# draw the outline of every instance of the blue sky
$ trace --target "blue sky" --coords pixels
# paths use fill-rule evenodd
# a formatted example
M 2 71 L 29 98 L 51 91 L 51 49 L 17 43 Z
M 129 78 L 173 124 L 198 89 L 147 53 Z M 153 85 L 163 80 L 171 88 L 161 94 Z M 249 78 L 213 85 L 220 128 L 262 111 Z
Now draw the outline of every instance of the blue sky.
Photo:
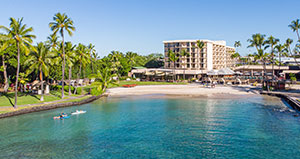
M 128 0 L 108 0 L 104 1 L 100 0 L 53 0 L 49 1 L 43 0 L 8 0 L 1 2 L 0 19 L 0 24 L 8 27 L 9 21 L 9 17 L 24 17 L 24 23 L 34 28 L 34 34 L 38 37 L 34 42 L 44 41 L 51 32 L 48 25 L 55 13 L 60 12 L 65 13 L 73 19 L 76 30 L 73 37 L 66 37 L 66 40 L 75 43 L 82 43 L 86 44 L 91 43 L 95 44 L 97 51 L 101 57 L 108 54 L 111 50 L 116 50 L 124 52 L 129 51 L 137 52 L 144 55 L 156 52 L 163 53 L 163 40 L 190 39 L 226 40 L 228 46 L 233 46 L 234 41 L 240 40 L 243 46 L 238 51 L 243 55 L 254 52 L 253 48 L 249 50 L 247 40 L 255 33 L 261 33 L 274 36 L 281 39 L 282 43 L 288 37 L 295 39 L 296 35 L 288 27 L 291 21 L 300 18 L 300 13 L 299 8 L 300 4 L 299 0 L 236 0 L 215 0 L 211 1 L 205 0 Z

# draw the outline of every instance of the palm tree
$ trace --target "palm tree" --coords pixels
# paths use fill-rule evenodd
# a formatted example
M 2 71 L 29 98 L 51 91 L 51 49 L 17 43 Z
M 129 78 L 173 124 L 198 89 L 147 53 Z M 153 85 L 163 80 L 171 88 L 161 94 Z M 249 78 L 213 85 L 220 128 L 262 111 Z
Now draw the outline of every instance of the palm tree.
M 110 60 L 111 63 L 112 61 L 112 66 L 111 70 L 115 73 L 117 74 L 118 80 L 119 80 L 120 75 L 118 70 L 120 70 L 122 66 L 120 62 L 120 57 L 121 59 L 122 55 L 119 51 L 112 51 L 108 56 L 108 57 Z
M 247 47 L 255 47 L 257 51 L 263 49 L 262 47 L 265 45 L 265 36 L 264 34 L 256 33 L 258 34 L 253 34 L 252 37 L 252 39 L 248 39 L 247 41 L 251 44 Z
M 180 53 L 181 57 L 184 57 L 186 63 L 187 59 L 186 61 L 186 57 L 188 57 L 190 56 L 190 53 L 185 50 L 187 49 L 183 49 Z M 185 73 L 186 67 L 184 68 L 184 72 L 183 77 L 185 81 Z M 187 64 L 185 63 L 184 63 L 185 66 Z
M 23 90 L 25 83 L 29 81 L 29 78 L 27 78 L 27 74 L 26 74 L 22 72 L 20 72 L 19 75 L 19 81 L 21 88 L 21 92 Z
M 65 58 L 64 43 L 64 30 L 66 30 L 71 37 L 73 35 L 72 31 L 75 31 L 75 27 L 73 26 L 73 22 L 65 13 L 61 14 L 62 13 L 56 13 L 52 20 L 55 22 L 51 22 L 50 21 L 49 26 L 53 32 L 53 34 L 55 34 L 59 31 L 62 38 L 62 49 L 63 55 L 62 53 L 63 58 L 62 71 L 62 98 L 64 98 L 64 83 L 65 65 Z
M 283 55 L 287 55 L 284 51 L 286 50 L 286 46 L 281 44 L 279 44 L 274 47 L 274 48 L 277 53 L 278 53 L 279 61 L 279 69 L 280 71 L 281 61 L 281 56 Z
M 90 58 L 89 51 L 86 46 L 80 43 L 79 43 L 77 47 L 76 48 L 77 59 L 79 63 L 80 67 L 79 65 L 79 73 L 78 75 L 80 79 L 81 77 L 82 67 L 85 67 L 87 63 L 88 63 Z M 85 75 L 85 70 L 84 73 Z
M 51 46 L 52 49 L 55 49 L 58 45 L 59 42 L 60 44 L 59 39 L 56 34 L 51 34 L 48 38 L 47 36 L 48 41 L 47 39 L 47 44 Z
M 137 53 L 129 52 L 127 52 L 125 56 L 127 59 L 129 63 L 131 68 L 130 68 L 131 70 L 133 66 L 136 62 L 136 57 L 138 56 Z
M 235 53 L 231 54 L 231 58 L 234 59 L 241 57 L 239 56 L 241 55 L 237 52 L 233 52 Z
M 98 91 L 104 92 L 109 85 L 112 84 L 116 84 L 116 81 L 112 78 L 116 75 L 114 74 L 112 74 L 112 72 L 110 68 L 108 67 L 103 67 L 102 69 L 97 71 L 97 74 L 93 74 L 89 77 L 94 78 L 96 78 L 101 83 L 97 89 L 98 89 Z
M 258 49 L 258 53 L 254 53 L 254 58 L 264 64 L 262 65 L 266 65 L 265 64 L 269 54 L 268 53 L 264 53 L 264 50 L 260 49 L 259 51 Z
M 2 57 L 2 68 L 4 79 L 4 92 L 6 93 L 8 91 L 9 85 L 8 81 L 7 72 L 6 60 L 5 56 L 6 56 L 5 50 L 11 45 L 12 41 L 12 40 L 9 39 L 8 35 L 2 34 L 0 34 L 0 54 Z
M 17 108 L 17 101 L 18 85 L 18 81 L 20 66 L 20 49 L 25 52 L 25 56 L 26 55 L 30 52 L 30 48 L 32 48 L 31 42 L 32 44 L 32 39 L 36 37 L 35 35 L 30 34 L 33 30 L 33 28 L 31 27 L 27 28 L 26 24 L 23 24 L 23 18 L 17 20 L 13 18 L 10 18 L 10 24 L 9 28 L 8 28 L 4 26 L 0 26 L 0 28 L 5 30 L 10 38 L 15 40 L 17 47 L 17 68 L 16 75 L 15 94 L 15 99 L 14 108 Z
M 75 61 L 76 63 L 76 56 L 75 51 L 76 45 L 72 45 L 72 43 L 71 42 L 67 42 L 65 43 L 66 47 L 65 45 L 66 50 L 66 54 L 65 54 L 67 58 L 66 59 L 67 65 L 69 69 L 69 78 L 68 76 L 69 82 L 69 97 L 72 93 L 71 92 L 71 82 L 72 70 L 72 66 L 73 68 Z
M 41 96 L 40 101 L 44 101 L 44 89 L 43 84 L 44 86 L 43 77 L 43 76 L 47 77 L 49 73 L 49 69 L 52 62 L 53 55 L 50 51 L 50 46 L 45 45 L 43 42 L 39 42 L 36 47 L 36 51 L 32 51 L 30 54 L 29 58 L 25 61 L 25 65 L 29 65 L 29 68 L 28 68 L 26 73 L 27 75 L 35 71 L 39 73 L 39 77 L 41 82 L 41 89 L 42 93 Z
M 295 62 L 299 67 L 300 65 L 297 60 L 297 58 L 293 53 L 291 49 L 291 45 L 293 42 L 293 40 L 289 38 L 285 41 L 287 42 L 284 44 L 288 53 L 290 54 L 289 57 L 293 57 Z
M 264 75 L 263 73 L 264 82 L 265 84 L 266 77 L 265 79 L 266 69 L 266 59 L 268 54 L 266 53 L 264 53 L 264 49 L 266 49 L 262 47 L 266 44 L 265 40 L 265 36 L 264 34 L 256 33 L 258 34 L 253 34 L 251 39 L 246 40 L 251 44 L 247 47 L 255 47 L 257 51 L 254 56 L 255 56 L 255 59 L 259 59 L 259 61 L 263 63 Z
M 274 79 L 274 48 L 279 41 L 280 40 L 275 38 L 271 35 L 266 41 L 266 44 L 265 49 L 269 47 L 270 47 L 271 51 L 270 50 L 272 65 L 272 79 Z
M 248 53 L 247 58 L 248 63 L 247 64 L 251 65 L 251 57 L 255 57 L 254 56 L 253 54 L 249 54 Z
M 241 42 L 239 41 L 235 41 L 234 46 L 236 48 L 240 47 L 241 46 Z
M 97 55 L 95 48 L 94 50 L 95 47 L 96 46 L 90 43 L 87 48 L 88 48 L 90 55 L 90 59 L 91 63 L 92 73 L 94 73 L 94 68 L 93 63 L 95 63 Z
M 263 49 L 259 49 L 257 53 L 254 54 L 254 58 L 262 63 L 263 63 L 264 71 L 263 77 L 264 79 L 264 84 L 265 84 L 266 80 L 266 61 L 269 55 L 268 53 L 264 53 L 264 50 Z M 262 85 L 264 86 L 266 85 L 264 85 Z
M 300 28 L 300 21 L 299 23 L 300 20 L 299 19 L 295 19 L 297 20 L 292 21 L 290 25 L 287 25 L 293 30 L 291 31 L 296 32 L 298 39 L 299 42 L 300 40 L 299 30 Z
M 198 48 L 198 56 L 199 54 L 198 59 L 200 61 L 199 57 L 202 50 L 204 48 L 205 44 L 203 41 L 197 40 L 196 44 Z M 201 58 L 203 58 L 202 56 Z
M 232 59 L 236 60 L 241 61 L 240 56 L 241 55 L 237 52 L 232 51 L 231 58 Z
M 96 51 L 95 51 L 93 52 L 92 53 L 92 61 L 90 62 L 94 63 L 93 68 L 93 72 L 94 74 L 94 70 L 98 68 L 97 65 L 98 67 L 97 62 L 97 60 L 101 58 L 100 57 Z M 95 68 L 95 66 L 96 66 L 96 67 Z
M 235 41 L 234 46 L 236 49 L 239 47 L 241 47 L 241 42 L 239 41 Z M 237 51 L 237 52 L 238 52 L 239 51 Z
M 177 53 L 175 53 L 171 50 L 168 51 L 169 62 L 173 62 L 173 81 L 175 81 L 175 62 L 179 59 L 176 54 Z

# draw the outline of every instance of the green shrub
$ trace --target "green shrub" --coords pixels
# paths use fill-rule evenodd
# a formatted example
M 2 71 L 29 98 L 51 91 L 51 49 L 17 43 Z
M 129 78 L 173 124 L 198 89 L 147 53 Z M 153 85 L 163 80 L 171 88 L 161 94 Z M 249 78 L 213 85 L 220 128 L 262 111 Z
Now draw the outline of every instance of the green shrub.
M 96 87 L 95 87 L 91 89 L 91 95 L 98 96 L 102 94 L 102 91 L 97 89 Z
M 101 82 L 94 82 L 90 85 L 95 86 L 101 85 Z
M 296 75 L 292 73 L 289 74 L 291 80 L 293 81 L 297 81 Z
M 82 93 L 82 88 L 81 87 L 77 87 L 77 89 L 76 94 L 77 94 L 81 95 Z
M 122 81 L 123 80 L 125 80 L 130 77 L 127 76 L 123 76 L 118 79 Z
M 64 91 L 67 92 L 69 91 L 69 86 L 65 86 L 64 87 Z M 71 88 L 71 92 L 74 92 L 75 88 L 72 86 L 70 86 Z
M 55 86 L 51 86 L 51 90 L 61 90 L 62 88 L 62 86 L 60 85 L 53 85 Z M 67 92 L 69 91 L 69 86 L 64 86 L 64 91 Z M 72 86 L 71 87 L 71 90 L 73 93 L 75 88 Z
M 58 85 L 51 85 L 50 88 L 52 90 L 61 90 L 62 86 Z

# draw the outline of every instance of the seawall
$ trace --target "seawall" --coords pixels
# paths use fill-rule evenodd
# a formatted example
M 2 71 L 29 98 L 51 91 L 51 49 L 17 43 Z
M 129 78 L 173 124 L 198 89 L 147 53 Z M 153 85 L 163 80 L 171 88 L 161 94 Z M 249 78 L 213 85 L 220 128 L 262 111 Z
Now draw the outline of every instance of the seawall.
M 1 114 L 0 115 L 0 119 L 3 118 L 15 116 L 29 113 L 36 112 L 53 109 L 65 107 L 76 106 L 76 105 L 80 105 L 84 104 L 89 103 L 98 99 L 102 97 L 106 97 L 108 95 L 106 94 L 102 94 L 104 95 L 96 96 L 92 96 L 89 98 L 79 101 L 74 102 L 58 103 L 45 105 L 32 107 L 22 109 L 14 111 Z

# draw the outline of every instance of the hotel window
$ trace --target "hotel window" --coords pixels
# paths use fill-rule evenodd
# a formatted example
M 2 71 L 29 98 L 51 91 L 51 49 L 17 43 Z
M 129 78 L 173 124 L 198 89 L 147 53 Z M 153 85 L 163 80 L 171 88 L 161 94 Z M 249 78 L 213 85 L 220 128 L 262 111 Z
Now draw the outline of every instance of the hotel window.
M 179 68 L 179 64 L 178 63 L 176 67 Z
M 187 59 L 188 64 L 190 61 L 190 59 Z
M 192 68 L 195 68 L 195 64 L 192 64 Z
M 190 64 L 187 64 L 187 67 L 190 68 Z

